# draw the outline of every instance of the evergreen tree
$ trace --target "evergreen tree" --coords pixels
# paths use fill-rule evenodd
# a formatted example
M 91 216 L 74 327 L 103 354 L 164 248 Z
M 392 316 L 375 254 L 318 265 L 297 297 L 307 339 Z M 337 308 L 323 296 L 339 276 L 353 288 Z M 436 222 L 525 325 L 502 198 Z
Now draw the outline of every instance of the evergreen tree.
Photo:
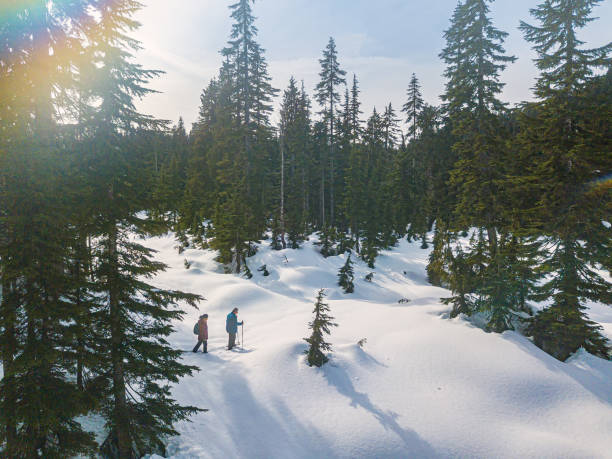
M 445 75 L 448 79 L 444 97 L 456 141 L 452 147 L 459 158 L 451 174 L 451 185 L 456 188 L 458 201 L 454 210 L 454 229 L 463 229 L 475 226 L 485 228 L 487 236 L 489 264 L 494 265 L 493 260 L 499 260 L 499 232 L 509 224 L 505 220 L 504 205 L 500 188 L 505 165 L 505 150 L 507 134 L 499 118 L 504 109 L 504 104 L 497 98 L 504 85 L 499 80 L 499 74 L 514 57 L 506 56 L 502 45 L 507 33 L 496 30 L 488 16 L 490 0 L 467 0 L 456 8 L 449 30 L 445 34 L 447 45 L 440 55 L 447 64 Z M 483 282 L 496 282 L 498 271 L 494 277 L 482 276 Z M 488 324 L 499 331 L 500 320 L 495 319 L 496 325 Z M 493 286 L 489 285 L 482 291 L 492 292 Z M 509 324 L 510 316 L 501 321 Z M 497 310 L 490 318 L 497 317 Z
M 384 131 L 384 146 L 387 151 L 392 150 L 396 147 L 399 141 L 399 137 L 401 132 L 399 128 L 399 120 L 396 115 L 391 103 L 390 102 L 386 108 L 382 118 L 382 127 Z
M 323 53 L 323 57 L 319 60 L 321 67 L 319 75 L 321 79 L 316 88 L 316 99 L 321 107 L 321 113 L 326 126 L 327 142 L 329 146 L 328 158 L 329 162 L 330 204 L 329 202 L 330 214 L 330 224 L 334 225 L 334 208 L 335 204 L 334 191 L 334 183 L 336 180 L 336 174 L 334 166 L 335 162 L 335 145 L 337 105 L 340 101 L 340 95 L 337 88 L 342 84 L 347 84 L 344 75 L 347 73 L 341 69 L 338 61 L 336 45 L 334 40 L 331 36 Z M 323 178 L 322 190 L 322 224 L 325 225 L 324 182 Z
M 285 91 L 280 112 L 280 118 L 279 141 L 281 145 L 281 200 L 280 213 L 283 231 L 287 231 L 290 242 L 294 249 L 304 237 L 306 220 L 308 220 L 308 193 L 307 186 L 310 174 L 310 164 L 311 160 L 309 156 L 310 134 L 310 117 L 308 96 L 298 88 L 295 79 L 291 78 L 288 87 Z
M 146 153 L 142 149 L 144 132 L 162 128 L 164 123 L 137 112 L 133 100 L 152 92 L 143 85 L 159 72 L 144 69 L 130 61 L 130 52 L 138 48 L 138 43 L 125 34 L 139 26 L 130 17 L 141 5 L 133 0 L 122 0 L 100 7 L 99 25 L 91 38 L 98 57 L 99 85 L 92 94 L 101 101 L 92 121 L 95 128 L 91 143 L 92 181 L 96 194 L 106 196 L 96 209 L 97 219 L 96 245 L 94 251 L 97 261 L 94 271 L 96 282 L 94 289 L 99 305 L 95 313 L 101 348 L 108 350 L 99 356 L 94 370 L 105 379 L 103 411 L 110 434 L 103 446 L 103 454 L 121 457 L 137 457 L 154 452 L 164 452 L 163 442 L 166 437 L 177 434 L 173 427 L 174 422 L 186 419 L 199 409 L 180 405 L 170 397 L 170 383 L 176 383 L 181 376 L 190 375 L 197 368 L 179 363 L 180 351 L 171 348 L 165 339 L 174 331 L 170 321 L 181 319 L 184 313 L 176 306 L 182 300 L 193 306 L 200 296 L 160 289 L 147 284 L 145 280 L 166 267 L 152 260 L 153 251 L 131 240 L 131 235 L 136 234 L 143 236 L 157 230 L 155 223 L 138 214 L 147 203 L 146 185 L 149 178 Z
M 74 114 L 78 103 L 72 96 L 77 87 L 76 69 L 81 51 L 80 32 L 90 19 L 88 9 L 91 2 L 74 1 L 69 4 L 52 4 L 43 1 L 15 4 L 3 9 L 0 28 L 0 186 L 0 344 L 3 372 L 0 388 L 0 454 L 4 457 L 54 457 L 91 454 L 94 444 L 93 435 L 85 432 L 74 418 L 87 412 L 90 405 L 69 373 L 73 370 L 71 324 L 80 317 L 80 309 L 70 296 L 75 286 L 68 267 L 72 264 L 70 247 L 76 238 L 70 207 L 78 200 L 71 191 L 70 172 L 66 159 L 71 153 L 68 147 L 70 131 L 59 125 L 60 114 Z
M 337 254 L 334 248 L 334 229 L 328 226 L 319 232 L 319 241 L 315 244 L 320 246 L 320 252 L 322 256 L 326 258 Z
M 409 125 L 408 135 L 412 138 L 413 142 L 417 138 L 418 126 L 418 122 L 421 110 L 423 109 L 424 103 L 420 89 L 420 83 L 415 74 L 413 72 L 407 92 L 407 101 L 401 110 L 407 115 L 407 122 Z
M 353 83 L 351 88 L 350 101 L 350 124 L 351 140 L 354 145 L 359 139 L 362 131 L 361 124 L 360 115 L 363 113 L 360 109 L 359 92 L 360 94 L 357 77 L 354 73 L 353 78 Z
M 350 252 L 346 261 L 342 268 L 339 270 L 338 279 L 338 285 L 342 287 L 345 293 L 354 293 L 354 284 L 353 286 L 354 275 Z
M 590 13 L 599 0 L 582 0 L 571 2 L 555 0 L 543 2 L 530 12 L 540 25 L 521 24 L 521 29 L 538 54 L 536 64 L 541 73 L 536 84 L 535 93 L 539 100 L 530 106 L 521 124 L 521 158 L 526 162 L 529 180 L 536 185 L 537 202 L 531 207 L 541 218 L 529 220 L 534 232 L 543 232 L 548 254 L 545 260 L 547 279 L 540 289 L 541 297 L 552 300 L 552 305 L 537 314 L 530 328 L 535 344 L 560 360 L 565 360 L 581 346 L 593 354 L 606 358 L 610 356 L 610 344 L 601 333 L 601 327 L 587 317 L 585 299 L 611 305 L 612 285 L 597 272 L 603 261 L 602 254 L 610 251 L 611 231 L 601 224 L 609 207 L 610 193 L 604 189 L 589 188 L 589 184 L 598 182 L 612 167 L 612 145 L 609 134 L 609 122 L 599 123 L 607 116 L 609 121 L 610 92 L 590 91 L 598 84 L 593 74 L 595 68 L 611 64 L 612 43 L 596 49 L 583 49 L 576 32 L 593 20 Z M 599 129 L 607 125 L 602 134 Z
M 201 116 L 202 125 L 198 126 L 194 141 L 203 148 L 193 156 L 204 156 L 208 169 L 208 175 L 214 183 L 209 203 L 202 206 L 213 224 L 210 247 L 219 251 L 219 261 L 228 265 L 233 273 L 238 273 L 242 271 L 253 242 L 260 239 L 266 227 L 267 211 L 271 196 L 269 161 L 277 152 L 278 143 L 273 139 L 268 117 L 272 109 L 270 102 L 276 91 L 271 85 L 263 50 L 256 41 L 257 33 L 251 7 L 251 0 L 241 0 L 229 6 L 234 21 L 228 45 L 221 51 L 225 59 L 216 83 L 209 88 L 202 99 Z M 196 189 L 188 194 L 193 196 L 197 190 L 196 175 L 189 183 Z M 205 212 L 200 211 L 193 216 L 199 216 Z
M 314 312 L 314 317 L 313 321 L 309 323 L 309 327 L 312 331 L 311 337 L 303 339 L 309 344 L 309 348 L 305 352 L 307 355 L 307 361 L 309 366 L 315 366 L 320 367 L 329 360 L 325 352 L 331 352 L 331 345 L 325 341 L 325 335 L 330 335 L 330 328 L 338 325 L 333 322 L 334 318 L 329 315 L 330 310 L 328 304 L 324 303 L 325 294 L 323 289 L 318 291 Z
M 158 134 L 155 140 L 160 144 L 165 153 L 160 165 L 154 169 L 158 170 L 156 186 L 152 194 L 152 199 L 157 211 L 163 214 L 168 213 L 173 224 L 177 224 L 178 211 L 181 206 L 181 202 L 183 198 L 187 179 L 187 164 L 188 138 L 182 117 L 181 116 L 178 123 L 172 130 L 170 135 L 162 134 Z

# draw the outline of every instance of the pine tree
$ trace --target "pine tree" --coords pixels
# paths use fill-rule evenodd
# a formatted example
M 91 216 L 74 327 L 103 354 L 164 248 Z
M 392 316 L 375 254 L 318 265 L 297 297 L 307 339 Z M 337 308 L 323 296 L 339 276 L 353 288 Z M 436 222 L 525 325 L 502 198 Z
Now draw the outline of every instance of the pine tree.
M 362 131 L 361 124 L 360 115 L 363 113 L 360 109 L 359 92 L 360 94 L 358 82 L 357 77 L 354 73 L 353 78 L 353 83 L 351 88 L 350 101 L 350 124 L 351 138 L 353 145 L 359 140 Z
M 321 79 L 316 88 L 316 100 L 322 108 L 320 112 L 326 125 L 327 142 L 329 146 L 328 158 L 329 162 L 330 190 L 330 201 L 329 205 L 330 211 L 330 224 L 334 225 L 334 211 L 335 207 L 334 188 L 334 183 L 336 179 L 335 165 L 335 145 L 337 105 L 340 101 L 340 95 L 337 88 L 342 84 L 347 84 L 344 75 L 347 73 L 341 69 L 338 61 L 336 45 L 334 40 L 331 36 L 323 53 L 323 57 L 319 60 L 321 67 L 319 75 Z M 322 208 L 322 224 L 325 225 L 325 206 L 323 203 Z M 324 179 L 323 181 L 322 201 L 324 204 Z
M 461 314 L 470 315 L 473 313 L 473 309 L 470 296 L 473 280 L 473 274 L 470 262 L 466 259 L 466 255 L 459 245 L 454 255 L 450 249 L 444 251 L 442 256 L 445 260 L 444 264 L 449 268 L 444 279 L 454 294 L 450 297 L 442 299 L 443 304 L 452 304 L 452 309 L 450 313 L 450 318 L 454 318 Z
M 400 132 L 399 125 L 399 120 L 396 115 L 391 103 L 390 103 L 385 107 L 385 111 L 382 118 L 382 127 L 384 131 L 384 145 L 386 150 L 393 150 L 397 145 L 399 141 Z
M 303 87 L 299 89 L 291 83 L 285 94 L 286 95 L 281 108 L 281 121 L 283 132 L 283 144 L 286 157 L 285 178 L 286 187 L 285 224 L 291 248 L 298 248 L 305 237 L 308 223 L 312 222 L 310 197 L 313 193 L 310 186 L 314 172 L 313 168 L 310 109 L 310 101 Z
M 339 270 L 338 279 L 338 285 L 342 287 L 345 293 L 354 293 L 354 284 L 353 286 L 354 275 L 350 252 L 346 261 L 342 268 Z
M 612 285 L 597 272 L 604 252 L 610 252 L 611 231 L 600 223 L 605 219 L 610 200 L 609 191 L 588 189 L 590 183 L 597 183 L 612 166 L 612 147 L 609 135 L 609 122 L 593 125 L 593 118 L 601 120 L 609 115 L 610 91 L 602 104 L 601 94 L 595 95 L 589 90 L 597 81 L 593 76 L 594 68 L 611 65 L 612 43 L 596 49 L 583 49 L 576 32 L 593 20 L 590 13 L 599 0 L 582 0 L 571 2 L 555 0 L 545 2 L 532 9 L 531 14 L 541 24 L 536 26 L 521 22 L 521 29 L 538 54 L 536 64 L 541 73 L 536 84 L 535 93 L 539 100 L 530 106 L 521 124 L 521 158 L 526 162 L 528 178 L 538 184 L 536 191 L 539 200 L 531 207 L 540 214 L 540 218 L 531 220 L 530 225 L 535 233 L 543 232 L 548 254 L 545 260 L 547 280 L 539 291 L 541 297 L 552 300 L 552 305 L 537 314 L 530 328 L 535 344 L 560 360 L 564 360 L 581 347 L 594 354 L 606 358 L 610 356 L 610 344 L 601 333 L 601 327 L 587 317 L 585 299 L 611 305 Z M 598 129 L 607 125 L 602 134 Z
M 500 188 L 506 163 L 505 158 L 506 140 L 508 135 L 500 121 L 500 115 L 504 110 L 504 104 L 497 98 L 504 85 L 499 80 L 499 73 L 505 69 L 507 64 L 516 60 L 511 56 L 506 56 L 502 45 L 507 33 L 497 30 L 488 16 L 490 0 L 467 0 L 456 8 L 449 30 L 445 34 L 447 45 L 441 55 L 447 65 L 445 75 L 448 80 L 443 98 L 452 124 L 455 141 L 453 148 L 459 159 L 451 173 L 451 184 L 457 191 L 458 202 L 454 210 L 454 229 L 459 230 L 475 226 L 486 229 L 489 263 L 494 265 L 494 260 L 499 260 L 499 234 L 508 224 L 505 220 L 505 209 Z M 505 282 L 497 276 L 503 273 L 498 271 L 493 277 L 482 276 L 483 282 Z M 500 322 L 509 323 L 510 316 L 503 320 L 495 318 L 496 324 L 488 324 L 497 330 Z M 490 284 L 482 291 L 491 293 L 495 288 Z M 497 316 L 497 311 L 491 315 L 491 320 Z
M 319 233 L 319 241 L 315 244 L 320 246 L 320 252 L 322 256 L 326 258 L 337 254 L 334 248 L 334 229 L 331 227 L 325 227 Z
M 269 118 L 272 107 L 270 101 L 277 91 L 271 86 L 263 50 L 256 41 L 257 32 L 251 7 L 251 0 L 241 0 L 229 6 L 234 21 L 228 45 L 221 51 L 224 59 L 218 80 L 202 98 L 201 117 L 203 125 L 197 127 L 194 140 L 201 149 L 196 156 L 204 156 L 213 186 L 209 198 L 211 203 L 206 204 L 194 216 L 204 215 L 212 220 L 210 247 L 220 252 L 218 260 L 228 265 L 233 273 L 238 273 L 242 271 L 253 241 L 259 240 L 266 228 L 267 208 L 271 199 L 271 174 L 269 168 L 270 158 L 277 154 L 278 143 L 273 139 Z M 197 189 L 194 178 L 190 182 L 190 195 L 195 197 Z
M 0 343 L 3 373 L 0 389 L 0 454 L 4 457 L 53 457 L 91 454 L 94 446 L 93 435 L 85 432 L 74 418 L 87 412 L 88 404 L 71 375 L 72 363 L 71 323 L 79 318 L 79 309 L 69 296 L 74 285 L 68 268 L 72 263 L 70 246 L 75 238 L 71 207 L 76 202 L 68 178 L 71 172 L 68 165 L 70 132 L 58 123 L 60 113 L 74 113 L 78 104 L 72 96 L 78 86 L 74 72 L 81 51 L 80 32 L 89 18 L 89 1 L 74 1 L 69 4 L 52 5 L 44 2 L 17 4 L 3 11 L 0 33 L 0 200 Z
M 315 366 L 320 367 L 329 360 L 326 354 L 332 350 L 331 345 L 325 341 L 325 335 L 330 335 L 330 328 L 338 325 L 333 322 L 334 318 L 329 315 L 330 310 L 328 304 L 324 303 L 325 292 L 322 288 L 318 293 L 313 313 L 314 317 L 313 321 L 309 323 L 309 327 L 312 331 L 311 337 L 303 339 L 309 344 L 309 348 L 305 352 L 307 355 L 307 361 L 309 366 Z
M 433 285 L 445 288 L 449 288 L 448 276 L 450 271 L 448 264 L 452 257 L 449 256 L 451 236 L 442 218 L 438 218 L 434 229 L 433 248 L 429 256 L 426 269 L 428 282 Z
M 308 169 L 309 163 L 308 153 L 310 126 L 309 103 L 305 94 L 301 93 L 293 76 L 284 94 L 280 112 L 280 120 L 279 139 L 281 154 L 280 218 L 283 235 L 286 230 L 289 234 L 289 239 L 294 249 L 304 237 L 306 216 L 306 183 L 309 173 Z M 283 236 L 282 247 L 287 247 Z
M 407 122 L 409 125 L 408 135 L 412 137 L 413 142 L 417 138 L 418 126 L 418 122 L 421 110 L 423 109 L 424 103 L 420 89 L 420 82 L 413 72 L 407 92 L 407 101 L 401 110 L 407 115 Z
M 144 282 L 166 266 L 152 260 L 153 251 L 131 240 L 133 233 L 143 236 L 158 230 L 158 224 L 137 213 L 147 204 L 146 184 L 149 179 L 146 153 L 142 149 L 145 133 L 162 128 L 165 123 L 136 112 L 133 100 L 152 91 L 143 85 L 160 72 L 146 70 L 130 61 L 130 52 L 138 48 L 138 42 L 125 35 L 139 25 L 130 17 L 141 5 L 133 0 L 122 0 L 102 7 L 99 12 L 99 25 L 91 40 L 97 51 L 100 86 L 95 87 L 94 95 L 100 102 L 92 122 L 95 127 L 91 142 L 92 184 L 97 194 L 106 197 L 96 209 L 97 223 L 95 254 L 97 260 L 94 272 L 96 283 L 94 290 L 99 303 L 95 314 L 100 346 L 108 351 L 101 354 L 94 369 L 105 381 L 103 408 L 109 434 L 102 448 L 104 454 L 122 457 L 139 457 L 144 454 L 164 451 L 163 441 L 167 436 L 178 435 L 172 425 L 198 411 L 196 407 L 182 406 L 170 397 L 170 383 L 176 383 L 180 377 L 191 374 L 197 368 L 179 363 L 180 352 L 170 347 L 165 338 L 174 331 L 170 321 L 181 319 L 184 313 L 177 306 L 182 300 L 193 306 L 200 296 L 156 288 Z

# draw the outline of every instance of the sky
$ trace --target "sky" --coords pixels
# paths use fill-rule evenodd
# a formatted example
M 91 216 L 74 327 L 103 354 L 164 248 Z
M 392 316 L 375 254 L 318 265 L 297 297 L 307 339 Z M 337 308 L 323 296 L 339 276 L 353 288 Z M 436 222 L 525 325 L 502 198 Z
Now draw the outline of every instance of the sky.
M 355 73 L 360 83 L 363 117 L 367 117 L 374 107 L 381 111 L 390 101 L 398 112 L 405 101 L 405 94 L 411 74 L 415 73 L 421 82 L 424 99 L 431 104 L 439 104 L 439 96 L 444 90 L 444 65 L 438 56 L 444 46 L 443 32 L 448 28 L 457 0 L 256 0 L 253 8 L 259 33 L 258 40 L 265 50 L 273 85 L 283 92 L 291 76 L 303 81 L 311 97 L 318 81 L 319 59 L 331 35 L 336 40 L 341 68 L 347 72 L 347 83 Z M 144 47 L 135 57 L 145 68 L 162 70 L 167 72 L 151 82 L 150 87 L 160 92 L 146 97 L 138 106 L 144 112 L 175 123 L 181 115 L 188 129 L 197 118 L 200 94 L 211 78 L 216 75 L 221 63 L 220 49 L 226 45 L 231 25 L 228 7 L 235 0 L 142 0 L 145 6 L 135 17 L 143 25 L 134 35 Z M 497 0 L 491 6 L 491 15 L 496 28 L 510 33 L 504 45 L 508 53 L 518 58 L 500 77 L 506 85 L 501 98 L 511 104 L 531 99 L 531 92 L 537 73 L 533 60 L 535 55 L 518 29 L 519 21 L 533 22 L 528 10 L 538 4 L 540 0 Z M 580 31 L 578 36 L 590 47 L 598 47 L 612 41 L 612 0 L 604 0 L 592 13 L 599 18 Z M 280 103 L 280 94 L 275 105 Z

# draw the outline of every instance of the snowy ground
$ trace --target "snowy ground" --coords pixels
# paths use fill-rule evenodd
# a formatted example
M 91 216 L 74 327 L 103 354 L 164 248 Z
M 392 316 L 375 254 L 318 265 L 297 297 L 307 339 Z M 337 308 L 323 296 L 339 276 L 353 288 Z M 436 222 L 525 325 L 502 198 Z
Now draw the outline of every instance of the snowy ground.
M 198 311 L 191 309 L 170 340 L 180 349 L 190 350 L 195 343 L 192 327 L 200 313 L 209 313 L 209 355 L 185 353 L 184 361 L 202 368 L 194 377 L 183 379 L 173 392 L 180 402 L 211 410 L 177 426 L 181 436 L 171 440 L 168 451 L 173 458 L 307 458 L 504 457 L 559 458 L 612 457 L 612 363 L 581 352 L 566 364 L 553 359 L 516 333 L 489 334 L 463 320 L 446 320 L 447 307 L 438 300 L 449 293 L 427 284 L 425 270 L 428 252 L 404 241 L 395 250 L 381 254 L 374 271 L 359 261 L 356 265 L 355 294 L 346 295 L 336 286 L 337 272 L 346 259 L 342 256 L 323 259 L 309 242 L 300 250 L 271 251 L 265 246 L 248 263 L 255 276 L 250 280 L 223 274 L 210 251 L 187 250 L 179 256 L 172 236 L 152 239 L 147 244 L 160 251 L 157 257 L 171 267 L 153 281 L 160 286 L 203 294 L 207 299 Z M 303 353 L 316 291 L 326 287 L 330 305 L 339 327 L 332 330 L 333 359 L 321 369 L 307 367 Z M 239 319 L 245 319 L 244 350 L 226 351 L 225 315 L 236 305 L 240 308 Z M 612 338 L 612 308 L 594 305 L 591 313 Z M 272 275 L 264 277 L 256 269 L 266 263 Z M 375 271 L 372 283 L 365 282 L 364 275 Z M 368 338 L 363 350 L 356 344 L 361 338 Z M 185 258 L 192 264 L 188 271 L 184 266 Z M 410 303 L 397 303 L 402 298 L 410 298 Z

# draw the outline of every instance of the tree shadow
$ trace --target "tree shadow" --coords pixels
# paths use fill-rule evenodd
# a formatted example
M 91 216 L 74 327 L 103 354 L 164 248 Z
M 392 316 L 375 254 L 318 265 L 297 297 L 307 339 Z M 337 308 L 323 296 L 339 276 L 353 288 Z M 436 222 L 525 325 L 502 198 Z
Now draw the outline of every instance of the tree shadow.
M 610 389 L 610 382 L 612 379 L 612 362 L 592 356 L 584 351 L 580 351 L 586 353 L 586 358 L 577 363 L 561 362 L 539 348 L 531 341 L 515 332 L 506 332 L 502 334 L 503 339 L 512 343 L 521 348 L 538 360 L 551 371 L 555 373 L 562 373 L 570 377 L 602 402 L 612 406 L 612 392 Z
M 405 449 L 405 457 L 432 458 L 442 457 L 433 448 L 414 431 L 405 429 L 399 425 L 398 421 L 399 415 L 395 412 L 383 410 L 372 403 L 368 395 L 357 391 L 354 386 L 348 373 L 342 366 L 329 366 L 324 369 L 324 375 L 330 385 L 336 388 L 339 393 L 349 399 L 352 407 L 361 407 L 371 413 L 377 420 L 385 430 L 389 430 L 396 434 L 401 440 Z
M 235 457 L 237 452 L 239 457 L 292 458 L 332 457 L 337 456 L 333 447 L 325 438 L 324 434 L 311 424 L 302 422 L 289 408 L 281 398 L 274 398 L 265 406 L 259 402 L 251 390 L 248 381 L 243 377 L 237 374 L 224 386 L 222 391 L 224 410 L 227 414 L 226 418 L 216 420 L 228 424 L 228 432 L 236 451 L 224 451 L 226 457 Z

